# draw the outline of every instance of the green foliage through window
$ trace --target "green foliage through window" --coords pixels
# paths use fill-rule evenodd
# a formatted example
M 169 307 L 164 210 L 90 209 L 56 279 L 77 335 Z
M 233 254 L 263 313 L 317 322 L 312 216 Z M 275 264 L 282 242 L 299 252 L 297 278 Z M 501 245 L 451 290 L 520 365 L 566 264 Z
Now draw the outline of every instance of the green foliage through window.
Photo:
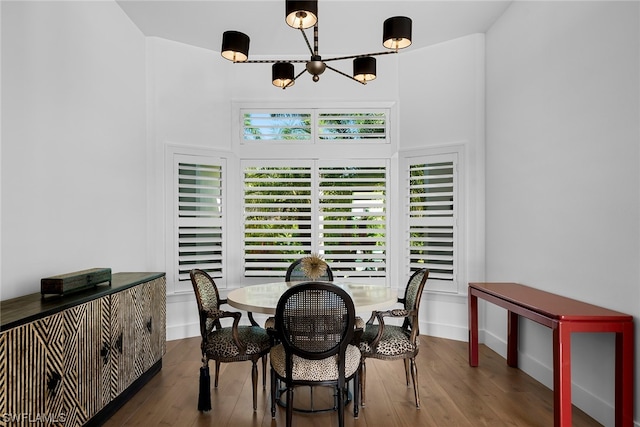
M 350 277 L 384 277 L 386 273 L 386 185 L 388 171 L 386 166 L 321 167 L 309 161 L 308 166 L 277 167 L 269 166 L 249 166 L 244 168 L 244 263 L 246 276 L 283 276 L 290 263 L 304 255 L 313 252 L 319 252 L 331 266 L 335 276 Z
M 388 113 L 384 110 L 368 111 L 344 111 L 338 110 L 327 112 L 316 110 L 308 110 L 280 112 L 252 110 L 243 111 L 242 141 L 295 142 L 310 143 L 315 141 L 364 142 L 386 142 L 388 137 L 387 120 Z

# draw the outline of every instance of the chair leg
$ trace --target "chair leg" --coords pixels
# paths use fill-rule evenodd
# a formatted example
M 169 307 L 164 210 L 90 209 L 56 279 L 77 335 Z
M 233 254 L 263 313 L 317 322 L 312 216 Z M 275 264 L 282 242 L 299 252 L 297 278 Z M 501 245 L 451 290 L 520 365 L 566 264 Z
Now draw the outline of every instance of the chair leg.
M 275 375 L 275 371 L 271 367 L 270 373 L 270 377 L 271 397 L 271 414 L 273 419 L 275 419 L 276 413 L 276 401 L 277 397 L 276 392 L 277 380 Z
M 409 359 L 405 359 L 407 358 L 403 359 L 405 370 L 406 383 L 407 387 L 410 387 L 410 363 Z
M 345 384 L 344 381 L 339 381 L 338 389 L 340 390 L 338 402 L 338 426 L 340 427 L 344 427 L 344 410 L 345 406 L 344 397 Z
M 354 386 L 353 396 L 354 414 L 354 418 L 358 419 L 359 415 L 360 397 L 360 392 L 359 388 L 360 380 L 360 374 L 359 370 L 360 369 L 356 370 L 355 376 L 353 380 Z
M 257 409 L 257 387 L 258 375 L 257 360 L 252 360 L 252 380 L 253 402 L 253 410 L 256 411 Z
M 216 388 L 218 387 L 218 383 L 220 366 L 221 362 L 218 360 L 216 360 L 215 363 L 215 374 L 214 387 Z
M 263 390 L 266 390 L 266 386 L 267 366 L 267 355 L 265 354 L 262 358 L 263 379 Z
M 366 397 L 365 393 L 366 387 L 366 364 L 365 359 L 362 359 L 360 367 L 360 385 L 361 401 L 361 405 L 364 409 L 365 405 Z
M 292 425 L 293 407 L 294 391 L 292 386 L 287 385 L 287 389 L 286 393 L 287 397 L 286 416 L 286 425 L 287 427 L 291 427 Z
M 413 381 L 414 392 L 416 404 L 416 408 L 420 408 L 419 390 L 418 383 L 418 372 L 416 363 L 415 358 L 411 358 L 411 373 Z

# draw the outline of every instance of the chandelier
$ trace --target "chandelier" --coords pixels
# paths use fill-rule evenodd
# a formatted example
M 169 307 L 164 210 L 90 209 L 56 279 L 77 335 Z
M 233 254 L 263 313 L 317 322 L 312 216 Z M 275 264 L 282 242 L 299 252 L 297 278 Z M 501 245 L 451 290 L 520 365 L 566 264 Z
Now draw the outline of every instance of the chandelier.
M 383 25 L 383 46 L 390 50 L 379 52 L 335 57 L 323 59 L 319 54 L 318 47 L 318 1 L 295 1 L 285 0 L 285 21 L 290 27 L 300 30 L 303 36 L 311 55 L 309 60 L 249 60 L 248 56 L 250 40 L 249 36 L 239 31 L 227 31 L 223 32 L 221 55 L 225 58 L 235 63 L 272 63 L 272 84 L 280 88 L 285 89 L 294 85 L 296 79 L 306 72 L 312 75 L 312 80 L 316 83 L 327 68 L 363 85 L 376 78 L 376 56 L 398 53 L 399 49 L 405 48 L 411 45 L 411 36 L 412 22 L 410 18 L 402 16 L 397 16 L 386 19 Z M 326 64 L 330 62 L 337 61 L 353 59 L 353 76 Z M 294 63 L 305 63 L 305 68 L 295 76 Z M 305 30 L 313 27 L 313 49 L 310 43 Z

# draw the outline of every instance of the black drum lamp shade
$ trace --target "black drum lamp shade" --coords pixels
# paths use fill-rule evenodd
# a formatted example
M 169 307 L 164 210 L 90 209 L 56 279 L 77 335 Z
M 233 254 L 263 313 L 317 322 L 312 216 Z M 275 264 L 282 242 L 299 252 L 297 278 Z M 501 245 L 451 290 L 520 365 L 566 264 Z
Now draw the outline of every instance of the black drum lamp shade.
M 376 58 L 368 56 L 366 57 L 361 57 L 353 59 L 353 77 L 357 80 L 363 82 L 374 80 L 376 77 Z
M 295 83 L 294 78 L 294 67 L 292 63 L 284 62 L 277 62 L 272 65 L 272 81 L 273 85 L 283 89 L 291 86 Z
M 234 62 L 245 62 L 248 58 L 250 39 L 248 35 L 238 31 L 224 31 L 222 41 L 221 55 L 225 58 Z
M 318 7 L 317 1 L 294 1 L 286 0 L 285 5 L 285 22 L 291 27 L 297 29 L 306 29 L 312 27 L 317 23 Z
M 395 16 L 397 17 L 392 17 L 385 20 L 383 26 L 383 46 L 389 49 L 397 50 L 400 49 L 405 48 L 411 45 L 412 21 L 410 18 L 402 16 Z

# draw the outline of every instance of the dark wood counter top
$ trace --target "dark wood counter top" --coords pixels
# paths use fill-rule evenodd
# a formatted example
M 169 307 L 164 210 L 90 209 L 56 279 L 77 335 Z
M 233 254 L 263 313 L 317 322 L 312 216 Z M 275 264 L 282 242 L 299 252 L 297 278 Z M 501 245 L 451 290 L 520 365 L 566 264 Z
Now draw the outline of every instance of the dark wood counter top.
M 0 301 L 0 332 L 25 324 L 56 313 L 72 307 L 137 285 L 164 276 L 165 272 L 122 272 L 113 274 L 111 285 L 105 284 L 89 289 L 66 295 L 47 295 L 43 297 L 40 292 L 2 301 Z

